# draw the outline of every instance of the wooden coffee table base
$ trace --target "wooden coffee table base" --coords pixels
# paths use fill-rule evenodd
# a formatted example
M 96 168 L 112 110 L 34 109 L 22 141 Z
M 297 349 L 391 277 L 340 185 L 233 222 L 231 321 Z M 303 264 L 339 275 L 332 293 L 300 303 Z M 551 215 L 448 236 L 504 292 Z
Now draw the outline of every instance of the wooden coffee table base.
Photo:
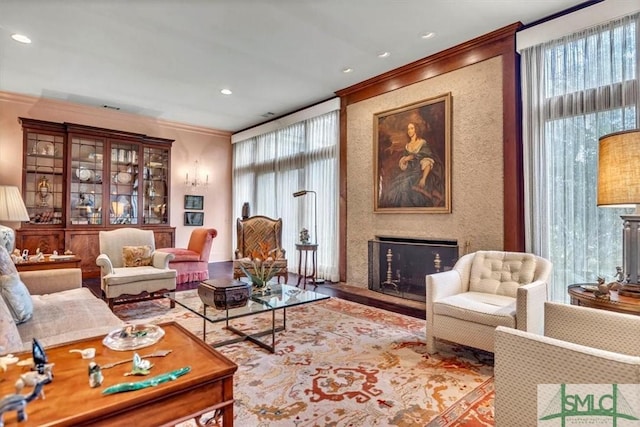
M 90 388 L 88 378 L 88 360 L 83 360 L 78 353 L 68 353 L 72 349 L 96 348 L 95 362 L 101 365 L 133 357 L 134 351 L 113 351 L 102 345 L 103 336 L 45 349 L 50 363 L 55 363 L 53 382 L 45 386 L 46 399 L 37 399 L 27 404 L 27 421 L 18 424 L 15 411 L 6 413 L 4 419 L 6 426 L 57 426 L 80 425 L 103 426 L 111 425 L 150 426 L 173 425 L 214 410 L 221 411 L 224 427 L 233 426 L 233 378 L 237 365 L 199 339 L 176 322 L 159 325 L 165 330 L 165 335 L 157 344 L 135 351 L 142 356 L 165 348 L 173 351 L 165 357 L 149 359 L 154 363 L 150 376 L 154 376 L 187 366 L 191 368 L 190 372 L 174 380 L 141 390 L 105 395 L 101 393 L 106 387 L 119 383 L 142 380 L 147 377 L 123 376 L 132 369 L 129 362 L 103 371 L 104 381 L 100 388 Z M 23 370 L 22 366 L 10 365 L 0 384 L 0 395 L 15 393 L 14 384 Z M 29 357 L 30 353 L 17 355 L 22 359 Z M 27 394 L 32 390 L 28 386 L 22 393 Z

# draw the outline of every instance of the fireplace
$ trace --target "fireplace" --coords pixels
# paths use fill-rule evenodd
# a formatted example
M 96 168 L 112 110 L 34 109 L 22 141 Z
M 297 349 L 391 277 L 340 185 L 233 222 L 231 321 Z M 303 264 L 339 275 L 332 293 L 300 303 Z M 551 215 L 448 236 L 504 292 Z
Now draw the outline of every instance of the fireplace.
M 372 240 L 368 240 L 368 263 L 369 267 L 368 280 L 369 289 L 386 294 L 418 301 L 425 301 L 425 275 L 450 270 L 458 259 L 458 247 L 457 240 L 451 239 L 423 239 L 387 236 L 377 236 Z

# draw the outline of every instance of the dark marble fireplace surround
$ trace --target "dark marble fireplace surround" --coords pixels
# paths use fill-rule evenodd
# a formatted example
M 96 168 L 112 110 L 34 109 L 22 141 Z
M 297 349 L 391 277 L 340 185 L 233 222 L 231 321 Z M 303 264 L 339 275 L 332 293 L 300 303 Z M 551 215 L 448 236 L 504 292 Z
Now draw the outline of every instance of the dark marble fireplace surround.
M 425 301 L 425 275 L 434 273 L 451 270 L 460 255 L 457 240 L 453 239 L 440 239 L 401 237 L 397 236 L 376 236 L 373 240 L 368 240 L 368 289 L 388 295 L 416 301 Z

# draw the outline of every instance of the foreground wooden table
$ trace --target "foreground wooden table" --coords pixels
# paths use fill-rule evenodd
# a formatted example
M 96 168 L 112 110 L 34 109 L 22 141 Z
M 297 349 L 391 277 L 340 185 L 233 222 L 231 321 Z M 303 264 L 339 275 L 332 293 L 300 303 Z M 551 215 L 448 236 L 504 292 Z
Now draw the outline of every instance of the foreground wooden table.
M 95 362 L 100 365 L 133 357 L 134 351 L 113 351 L 102 345 L 102 336 L 47 349 L 46 353 L 50 363 L 55 363 L 53 382 L 45 386 L 46 399 L 37 399 L 27 404 L 28 420 L 18 424 L 15 411 L 6 413 L 4 418 L 5 426 L 25 427 L 30 426 L 59 426 L 82 425 L 101 426 L 112 425 L 149 426 L 172 425 L 216 409 L 221 410 L 224 427 L 233 426 L 233 377 L 238 365 L 213 349 L 177 323 L 173 322 L 160 325 L 166 334 L 157 344 L 135 351 L 141 356 L 160 350 L 173 350 L 166 357 L 149 359 L 154 365 L 148 377 L 124 376 L 131 368 L 131 362 L 103 370 L 104 382 L 100 388 L 90 388 L 88 377 L 88 360 L 83 360 L 78 353 L 69 353 L 70 349 L 96 348 Z M 107 395 L 101 395 L 103 389 L 114 384 L 141 380 L 181 368 L 190 365 L 191 371 L 175 380 L 140 390 Z M 24 368 L 11 364 L 6 373 L 0 373 L 0 397 L 15 392 L 14 385 Z M 22 394 L 31 393 L 31 387 L 25 387 Z M 23 360 L 29 353 L 20 355 Z

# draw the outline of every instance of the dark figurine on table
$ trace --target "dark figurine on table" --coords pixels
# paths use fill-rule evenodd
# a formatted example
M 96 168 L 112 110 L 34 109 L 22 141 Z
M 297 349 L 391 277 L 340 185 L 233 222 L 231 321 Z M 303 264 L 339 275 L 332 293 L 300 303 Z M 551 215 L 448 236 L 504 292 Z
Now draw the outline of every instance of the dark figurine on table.
M 33 338 L 32 350 L 32 354 L 33 362 L 35 368 L 39 374 L 44 375 L 45 373 L 45 367 L 48 361 L 44 348 L 39 341 L 35 338 Z

